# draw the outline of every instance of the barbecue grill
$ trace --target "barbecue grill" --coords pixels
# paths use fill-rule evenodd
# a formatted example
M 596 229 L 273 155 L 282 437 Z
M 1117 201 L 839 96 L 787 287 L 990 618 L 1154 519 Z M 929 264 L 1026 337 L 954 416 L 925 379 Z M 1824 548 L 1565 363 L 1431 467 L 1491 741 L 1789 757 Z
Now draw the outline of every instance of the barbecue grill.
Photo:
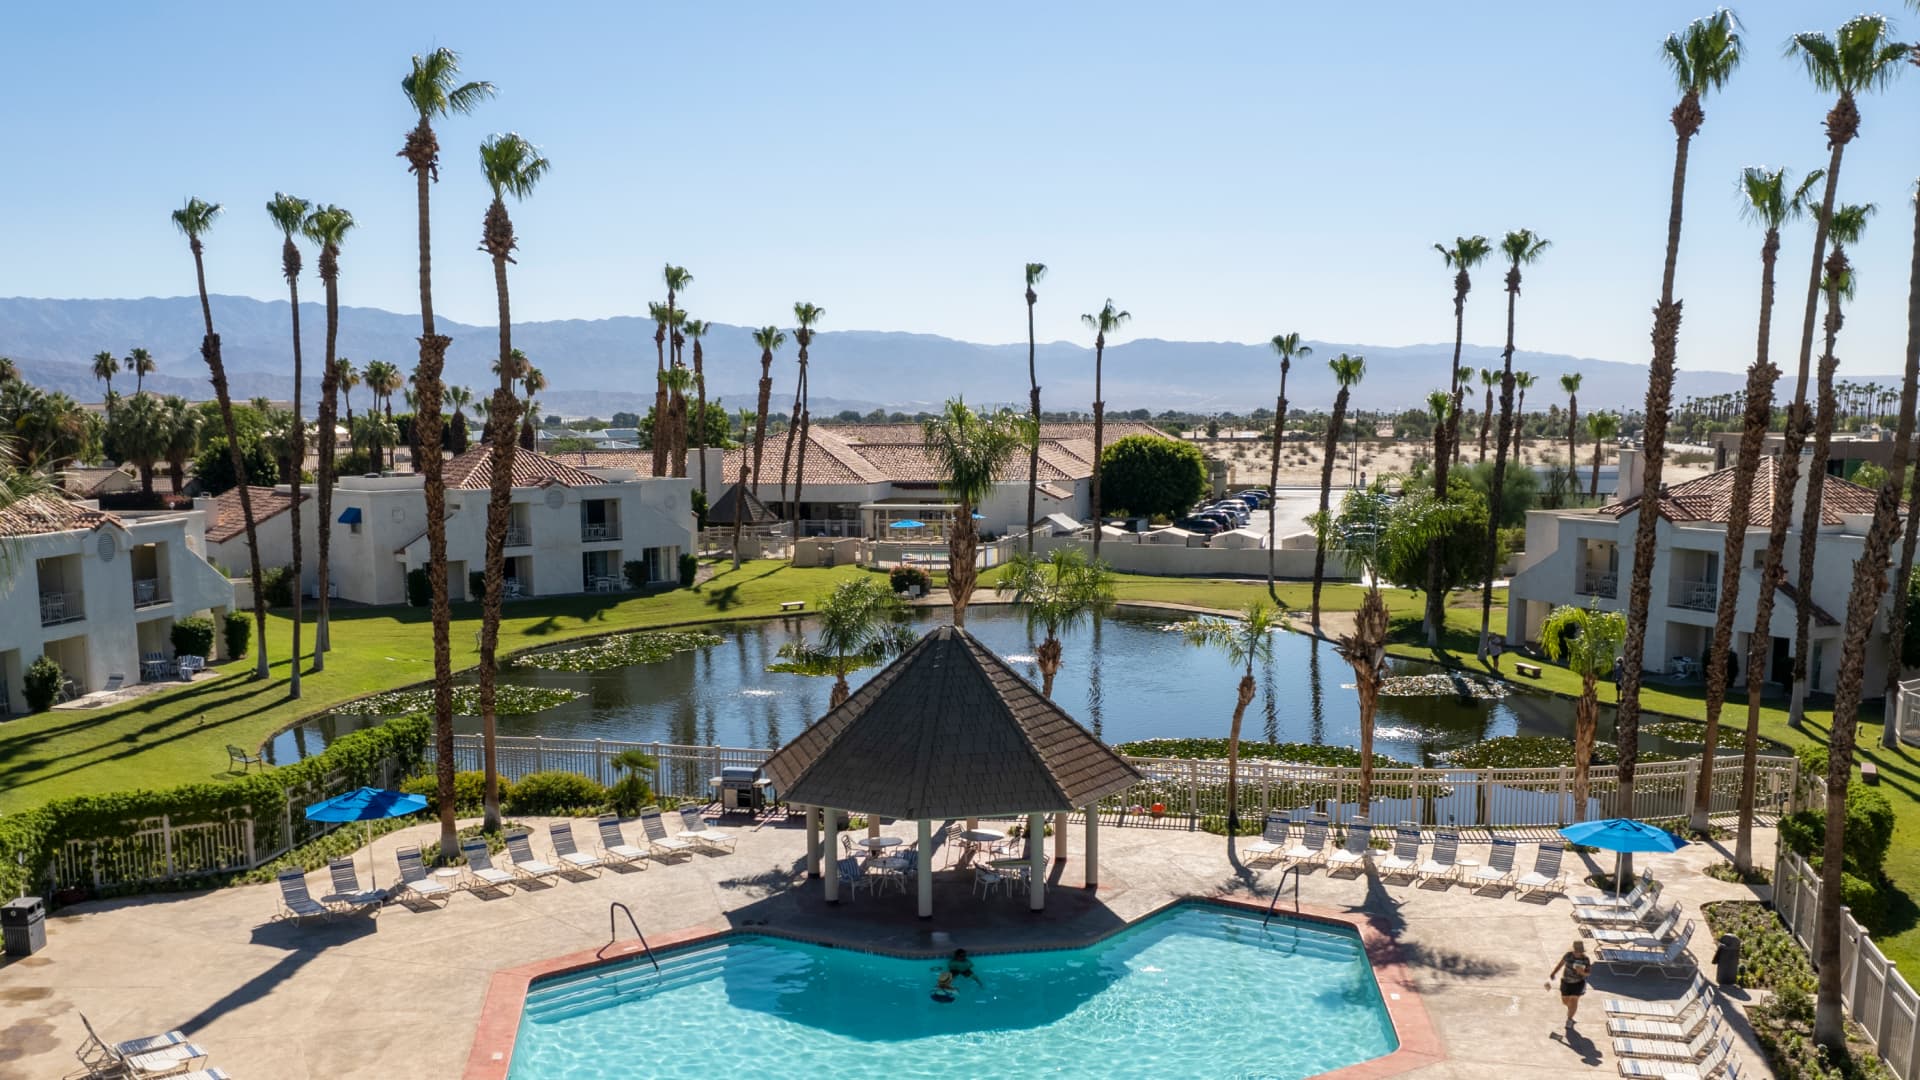
M 740 811 L 754 812 L 764 808 L 770 800 L 771 779 L 760 776 L 757 767 L 722 767 L 720 776 L 710 779 L 709 786 L 717 790 L 723 812 Z

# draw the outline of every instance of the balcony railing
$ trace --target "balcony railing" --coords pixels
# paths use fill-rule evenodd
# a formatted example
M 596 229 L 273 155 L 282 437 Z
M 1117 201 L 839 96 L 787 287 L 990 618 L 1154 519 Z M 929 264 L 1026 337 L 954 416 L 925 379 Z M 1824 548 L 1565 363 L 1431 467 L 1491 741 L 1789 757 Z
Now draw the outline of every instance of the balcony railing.
M 50 626 L 82 620 L 85 616 L 81 592 L 41 592 L 40 597 L 40 608 L 42 626 Z
M 1679 582 L 1674 589 L 1672 606 L 1701 611 L 1714 611 L 1717 606 L 1718 584 L 1712 581 L 1690 580 Z
M 620 529 L 617 523 L 583 523 L 581 527 L 581 541 L 586 542 L 617 540 L 621 538 Z
M 530 545 L 530 530 L 524 527 L 509 526 L 505 534 L 504 547 L 521 547 Z
M 161 589 L 159 579 L 137 579 L 133 581 L 134 604 L 135 608 L 165 604 L 170 601 L 170 597 Z
M 1584 573 L 1582 593 L 1611 599 L 1617 597 L 1617 576 L 1616 572 L 1588 570 Z

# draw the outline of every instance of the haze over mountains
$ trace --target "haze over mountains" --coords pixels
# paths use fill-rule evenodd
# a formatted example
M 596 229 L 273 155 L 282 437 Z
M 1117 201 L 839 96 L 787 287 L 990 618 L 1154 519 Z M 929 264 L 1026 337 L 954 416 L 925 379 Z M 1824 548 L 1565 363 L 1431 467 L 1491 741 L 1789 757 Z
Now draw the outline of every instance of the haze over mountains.
M 210 393 L 199 349 L 202 326 L 197 297 L 127 299 L 0 298 L 0 355 L 12 356 L 28 381 L 88 401 L 99 400 L 104 387 L 90 374 L 90 357 L 104 349 L 123 357 L 134 345 L 149 348 L 161 366 L 145 383 L 156 391 L 200 398 Z M 1026 344 L 982 345 L 933 335 L 877 331 L 817 331 L 810 352 L 813 414 L 818 418 L 848 408 L 928 409 L 962 392 L 971 403 L 1026 405 Z M 1109 410 L 1241 411 L 1274 405 L 1278 362 L 1265 344 L 1148 340 L 1123 341 L 1106 349 L 1103 388 Z M 543 411 L 606 417 L 615 410 L 643 411 L 653 403 L 654 323 L 642 317 L 516 323 L 512 338 L 550 380 L 540 399 Z M 1291 405 L 1328 408 L 1336 388 L 1323 360 L 1341 351 L 1364 353 L 1369 371 L 1354 396 L 1355 408 L 1382 409 L 1422 405 L 1428 392 L 1443 385 L 1451 358 L 1451 343 L 1390 347 L 1315 341 L 1313 360 L 1295 364 L 1288 388 Z M 211 300 L 235 396 L 291 396 L 288 303 L 218 295 Z M 1529 406 L 1564 401 L 1557 376 L 1576 371 L 1583 374 L 1582 409 L 1635 409 L 1644 402 L 1646 365 L 1519 350 L 1515 367 L 1541 376 Z M 338 352 L 361 365 L 378 358 L 410 370 L 417 355 L 418 316 L 368 308 L 342 308 Z M 760 355 L 744 327 L 716 323 L 704 347 L 709 393 L 733 409 L 754 404 Z M 1093 350 L 1076 343 L 1049 342 L 1036 349 L 1045 408 L 1089 409 L 1093 394 Z M 453 338 L 447 368 L 448 381 L 478 388 L 490 385 L 498 331 L 441 318 L 439 329 Z M 301 311 L 308 403 L 316 400 L 325 326 L 323 306 L 303 302 Z M 1744 380 L 1736 373 L 1681 371 L 1675 398 L 1738 391 Z M 791 342 L 774 358 L 773 412 L 791 406 L 795 347 Z M 1474 368 L 1499 366 L 1498 346 L 1468 345 L 1461 362 Z M 129 373 L 115 381 L 131 389 Z M 1890 374 L 1870 381 L 1899 382 Z

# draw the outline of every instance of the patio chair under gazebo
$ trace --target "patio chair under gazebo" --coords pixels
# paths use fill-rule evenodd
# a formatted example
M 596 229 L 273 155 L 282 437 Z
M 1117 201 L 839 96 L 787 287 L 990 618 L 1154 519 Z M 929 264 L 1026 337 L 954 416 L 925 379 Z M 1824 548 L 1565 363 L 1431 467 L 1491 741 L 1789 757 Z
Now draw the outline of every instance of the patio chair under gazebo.
M 1025 815 L 1029 839 L 1031 909 L 1044 909 L 1045 815 L 1085 810 L 1085 882 L 1090 889 L 1097 883 L 1098 799 L 1141 782 L 1137 771 L 969 633 L 946 625 L 933 630 L 841 704 L 777 752 L 764 767 L 787 802 L 807 808 L 809 873 L 817 873 L 823 847 L 830 857 L 836 848 L 840 810 L 916 821 L 919 851 L 917 864 L 918 915 L 932 917 L 932 822 Z M 838 901 L 838 874 L 823 874 L 825 899 Z M 819 835 L 815 812 L 824 810 L 824 846 Z

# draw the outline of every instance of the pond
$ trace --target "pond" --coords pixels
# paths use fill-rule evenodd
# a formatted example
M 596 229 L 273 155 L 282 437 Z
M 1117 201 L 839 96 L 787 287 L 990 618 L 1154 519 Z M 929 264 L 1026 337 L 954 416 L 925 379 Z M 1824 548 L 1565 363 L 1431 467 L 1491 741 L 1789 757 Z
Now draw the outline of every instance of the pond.
M 782 745 L 826 712 L 832 679 L 768 671 L 780 646 L 813 633 L 811 620 L 795 618 L 711 628 L 723 643 L 649 663 L 593 672 L 559 672 L 522 665 L 501 669 L 502 684 L 569 691 L 580 696 L 536 714 L 500 717 L 500 734 L 772 748 Z M 1125 608 L 1067 636 L 1054 697 L 1074 716 L 1111 744 L 1149 738 L 1223 737 L 1228 734 L 1240 672 L 1216 652 L 1192 647 L 1166 628 L 1176 615 Z M 1275 635 L 1272 661 L 1256 665 L 1257 695 L 1244 720 L 1244 739 L 1357 746 L 1359 715 L 1350 669 L 1327 642 L 1291 633 Z M 1437 755 L 1496 736 L 1525 735 L 1572 738 L 1573 702 L 1517 687 L 1503 699 L 1477 700 L 1454 695 L 1383 697 L 1376 718 L 1375 751 L 1402 761 L 1432 765 Z M 967 629 L 1038 684 L 1033 645 L 1019 610 L 998 605 L 970 609 Z M 316 752 L 340 734 L 380 721 L 375 717 L 334 715 L 281 732 L 266 749 L 270 760 L 284 763 Z M 1683 756 L 1699 753 L 1695 745 L 1643 735 L 1642 748 Z M 1396 675 L 1432 674 L 1432 665 L 1395 660 Z M 1612 739 L 1612 709 L 1602 707 L 1598 737 L 1603 744 Z M 456 730 L 478 732 L 478 717 L 457 717 Z M 942 609 L 917 616 L 926 627 L 947 617 Z M 856 688 L 879 669 L 875 666 L 849 675 Z

